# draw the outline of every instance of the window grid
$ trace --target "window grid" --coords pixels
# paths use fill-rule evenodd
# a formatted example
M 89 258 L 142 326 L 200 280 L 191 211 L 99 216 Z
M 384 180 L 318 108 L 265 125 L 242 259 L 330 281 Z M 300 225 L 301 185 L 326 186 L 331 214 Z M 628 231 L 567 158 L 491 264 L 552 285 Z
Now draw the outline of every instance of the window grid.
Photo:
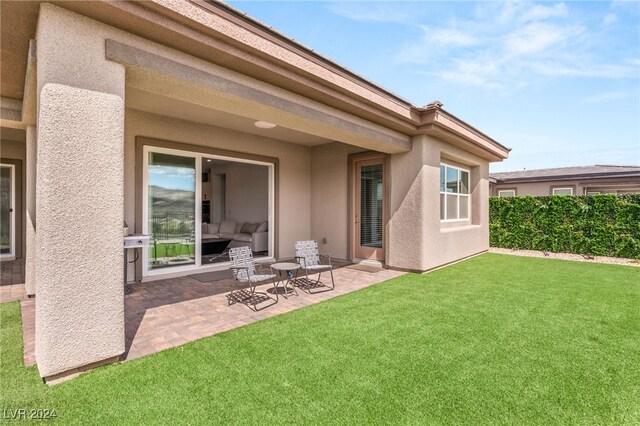
M 573 195 L 573 188 L 571 187 L 558 187 L 552 189 L 552 194 L 555 195 Z M 566 192 L 568 191 L 569 193 L 567 194 Z
M 440 217 L 442 222 L 450 222 L 466 220 L 470 219 L 471 213 L 469 187 L 470 171 L 464 169 L 446 164 L 441 163 L 440 168 Z M 455 209 L 455 214 L 450 214 L 452 209 Z

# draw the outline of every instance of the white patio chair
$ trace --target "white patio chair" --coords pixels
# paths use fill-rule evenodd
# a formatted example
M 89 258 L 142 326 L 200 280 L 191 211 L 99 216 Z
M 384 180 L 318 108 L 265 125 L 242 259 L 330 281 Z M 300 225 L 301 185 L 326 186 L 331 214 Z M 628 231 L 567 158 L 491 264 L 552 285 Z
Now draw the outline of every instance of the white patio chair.
M 316 241 L 310 240 L 308 241 L 300 241 L 296 242 L 295 247 L 296 254 L 295 258 L 301 268 L 305 273 L 306 279 L 305 286 L 310 294 L 333 290 L 335 286 L 330 255 L 319 255 L 318 246 Z M 330 271 L 331 281 L 331 286 L 325 285 L 320 281 L 322 271 Z M 318 273 L 317 279 L 313 281 L 309 279 L 309 274 Z M 326 287 L 324 290 L 312 292 L 312 288 L 319 288 Z M 321 258 L 326 259 L 327 263 L 322 263 Z
M 240 300 L 249 306 L 251 303 L 255 311 L 258 311 L 257 304 L 261 303 L 267 300 L 273 300 L 273 303 L 261 308 L 261 310 L 278 302 L 277 283 L 275 274 L 260 274 L 260 270 L 256 271 L 255 264 L 251 248 L 246 246 L 229 249 L 229 256 L 231 263 L 231 268 L 234 278 L 234 282 L 232 290 L 228 297 L 228 303 L 231 304 L 233 300 Z M 256 285 L 270 281 L 273 282 L 274 292 L 276 296 L 275 300 L 266 293 L 256 292 Z M 235 289 L 236 283 L 249 284 L 249 289 L 239 290 Z

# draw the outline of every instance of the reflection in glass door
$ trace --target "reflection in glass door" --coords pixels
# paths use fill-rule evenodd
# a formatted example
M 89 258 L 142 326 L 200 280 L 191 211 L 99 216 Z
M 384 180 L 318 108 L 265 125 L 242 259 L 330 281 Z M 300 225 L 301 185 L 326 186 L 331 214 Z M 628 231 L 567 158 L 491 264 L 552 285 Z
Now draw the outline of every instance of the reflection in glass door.
M 14 186 L 15 178 L 15 166 L 2 164 L 0 167 L 0 257 L 14 257 L 15 235 L 15 190 Z
M 361 259 L 384 260 L 384 246 L 383 242 L 384 222 L 384 158 L 378 158 L 355 162 L 355 181 L 356 185 L 355 192 L 355 229 L 356 233 L 355 256 Z
M 156 152 L 148 152 L 147 185 L 148 202 L 147 206 L 148 232 L 151 236 L 148 252 L 148 270 L 188 265 L 194 265 L 196 261 L 196 158 Z

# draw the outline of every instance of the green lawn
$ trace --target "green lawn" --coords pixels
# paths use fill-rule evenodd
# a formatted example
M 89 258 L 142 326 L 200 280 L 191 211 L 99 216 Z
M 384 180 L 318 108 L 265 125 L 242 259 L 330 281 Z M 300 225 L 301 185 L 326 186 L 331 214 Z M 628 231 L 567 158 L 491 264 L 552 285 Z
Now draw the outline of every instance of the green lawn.
M 24 368 L 21 363 L 21 335 L 18 303 L 3 304 L 0 308 L 2 322 L 0 384 L 0 409 L 33 408 L 55 409 L 61 422 L 89 424 L 129 423 L 134 424 L 282 423 L 527 424 L 640 424 L 640 268 L 486 254 L 426 275 L 408 275 L 338 298 L 138 360 L 101 368 L 51 388 L 41 383 L 35 368 Z

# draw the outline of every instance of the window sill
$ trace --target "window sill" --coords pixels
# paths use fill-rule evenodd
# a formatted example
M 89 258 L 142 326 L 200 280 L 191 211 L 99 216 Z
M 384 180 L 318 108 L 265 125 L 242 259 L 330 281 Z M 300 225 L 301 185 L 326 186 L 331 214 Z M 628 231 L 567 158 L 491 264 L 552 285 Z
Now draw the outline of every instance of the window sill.
M 444 228 L 441 228 L 440 231 L 442 233 L 449 233 L 456 232 L 469 231 L 478 229 L 482 227 L 481 225 L 469 224 L 461 224 L 460 226 L 456 226 Z

